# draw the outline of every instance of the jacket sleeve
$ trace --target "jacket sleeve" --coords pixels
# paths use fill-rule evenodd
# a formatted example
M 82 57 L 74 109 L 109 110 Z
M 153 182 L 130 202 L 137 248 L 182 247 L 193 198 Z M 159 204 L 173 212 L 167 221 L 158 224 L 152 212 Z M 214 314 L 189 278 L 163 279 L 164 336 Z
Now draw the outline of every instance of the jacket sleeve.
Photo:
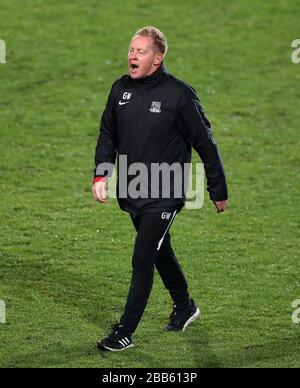
M 204 164 L 204 167 L 207 180 L 207 189 L 210 195 L 210 199 L 214 201 L 220 201 L 228 199 L 227 185 L 224 170 L 217 146 L 216 142 L 212 135 L 212 130 L 209 122 L 205 115 L 202 107 L 194 89 L 188 85 L 186 85 L 180 99 L 178 117 L 179 130 L 185 138 L 188 143 L 196 150 Z
M 95 155 L 95 164 L 94 177 L 107 176 L 107 175 L 111 176 L 113 167 L 115 163 L 117 152 L 117 128 L 115 108 L 116 92 L 116 83 L 112 87 L 100 122 L 99 135 L 96 148 Z

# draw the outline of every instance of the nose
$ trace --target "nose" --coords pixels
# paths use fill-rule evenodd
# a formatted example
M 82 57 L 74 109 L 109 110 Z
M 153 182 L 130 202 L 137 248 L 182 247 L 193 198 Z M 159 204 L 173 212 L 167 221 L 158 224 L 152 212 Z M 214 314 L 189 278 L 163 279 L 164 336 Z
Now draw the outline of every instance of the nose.
M 129 59 L 133 60 L 131 59 L 137 59 L 136 55 L 136 51 L 130 51 L 128 54 Z

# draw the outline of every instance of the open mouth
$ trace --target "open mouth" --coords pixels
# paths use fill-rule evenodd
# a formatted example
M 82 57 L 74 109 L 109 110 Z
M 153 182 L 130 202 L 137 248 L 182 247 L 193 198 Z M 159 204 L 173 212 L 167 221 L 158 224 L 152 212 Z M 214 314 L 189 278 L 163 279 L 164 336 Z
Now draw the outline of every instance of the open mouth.
M 131 63 L 130 66 L 131 69 L 134 70 L 139 68 L 139 65 Z

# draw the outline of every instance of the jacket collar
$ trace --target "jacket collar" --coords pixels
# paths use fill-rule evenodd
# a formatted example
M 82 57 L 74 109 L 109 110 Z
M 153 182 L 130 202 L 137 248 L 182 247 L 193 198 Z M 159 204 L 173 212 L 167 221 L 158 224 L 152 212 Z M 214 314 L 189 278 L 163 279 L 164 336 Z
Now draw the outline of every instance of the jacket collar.
M 160 67 L 152 74 L 149 76 L 139 79 L 133 79 L 129 76 L 130 80 L 135 86 L 144 88 L 145 89 L 149 89 L 155 87 L 162 79 L 164 77 L 168 74 L 168 72 L 163 62 Z

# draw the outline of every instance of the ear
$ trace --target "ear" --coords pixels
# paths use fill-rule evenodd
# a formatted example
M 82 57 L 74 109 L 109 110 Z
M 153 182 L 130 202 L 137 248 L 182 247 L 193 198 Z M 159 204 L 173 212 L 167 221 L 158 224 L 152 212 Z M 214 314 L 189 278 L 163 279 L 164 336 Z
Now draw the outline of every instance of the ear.
M 153 62 L 155 66 L 160 66 L 163 61 L 164 57 L 165 56 L 161 53 L 157 53 L 155 57 L 154 62 Z

